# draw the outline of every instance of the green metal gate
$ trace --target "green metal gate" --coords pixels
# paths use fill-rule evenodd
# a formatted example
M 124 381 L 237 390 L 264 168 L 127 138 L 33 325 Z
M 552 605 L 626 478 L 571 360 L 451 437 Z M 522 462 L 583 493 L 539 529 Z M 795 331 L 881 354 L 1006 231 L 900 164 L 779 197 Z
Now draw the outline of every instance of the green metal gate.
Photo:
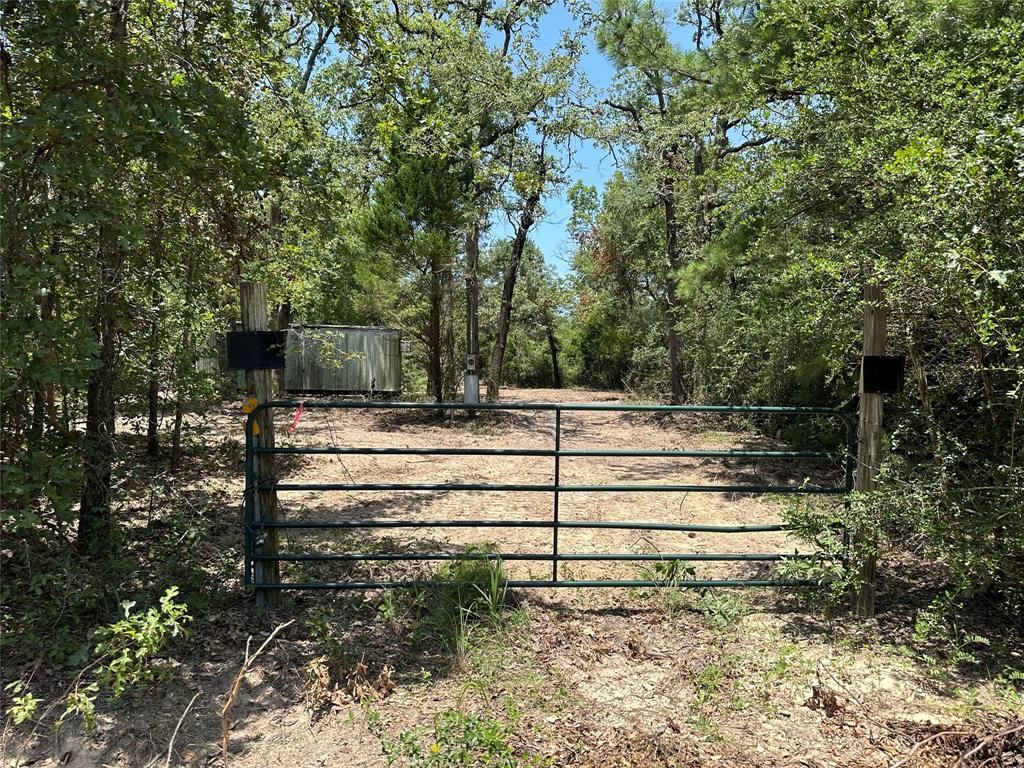
M 263 562 L 439 561 L 468 558 L 550 562 L 551 579 L 507 580 L 508 587 L 665 587 L 665 580 L 640 579 L 620 580 L 607 579 L 581 580 L 559 578 L 559 563 L 575 561 L 600 562 L 635 561 L 776 561 L 817 556 L 782 553 L 566 553 L 559 549 L 559 532 L 568 529 L 607 529 L 736 534 L 794 530 L 792 524 L 720 525 L 594 520 L 560 520 L 559 510 L 560 495 L 582 492 L 621 492 L 845 495 L 852 491 L 856 445 L 855 423 L 852 414 L 829 408 L 758 406 L 693 406 L 517 403 L 497 404 L 358 402 L 303 402 L 304 409 L 413 410 L 443 412 L 466 411 L 511 411 L 554 412 L 552 447 L 538 449 L 433 447 L 429 448 L 281 447 L 257 447 L 253 435 L 254 420 L 264 410 L 300 407 L 298 401 L 270 401 L 255 408 L 246 420 L 244 521 L 245 539 L 245 586 L 259 590 L 366 589 L 430 585 L 431 581 L 341 581 L 268 583 L 262 578 Z M 583 411 L 659 413 L 759 414 L 828 417 L 845 429 L 845 451 L 661 450 L 562 449 L 562 413 Z M 273 489 L 280 493 L 307 491 L 475 492 L 479 491 L 546 492 L 552 494 L 551 515 L 549 520 L 414 520 L 374 519 L 318 520 L 265 520 L 259 511 L 258 492 Z M 512 456 L 550 457 L 553 463 L 553 482 L 545 484 L 501 483 L 289 483 L 257 476 L 257 454 L 471 456 L 507 457 Z M 751 484 L 706 484 L 682 485 L 622 484 L 573 485 L 560 483 L 562 457 L 813 459 L 843 461 L 843 483 L 831 486 Z M 396 528 L 469 528 L 474 527 L 551 529 L 550 552 L 469 552 L 287 553 L 265 554 L 262 549 L 266 529 L 361 530 Z M 816 586 L 818 580 L 770 579 L 695 579 L 671 582 L 677 586 L 700 587 L 723 586 L 737 587 Z

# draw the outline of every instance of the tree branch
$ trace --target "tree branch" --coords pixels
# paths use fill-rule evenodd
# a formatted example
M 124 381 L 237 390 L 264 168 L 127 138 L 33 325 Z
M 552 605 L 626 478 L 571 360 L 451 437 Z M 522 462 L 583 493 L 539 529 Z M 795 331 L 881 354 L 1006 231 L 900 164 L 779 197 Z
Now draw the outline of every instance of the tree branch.
M 737 153 L 749 148 L 761 146 L 776 138 L 770 134 L 765 135 L 765 136 L 745 141 L 737 145 L 724 147 L 721 151 L 721 156 Z
M 625 104 L 621 104 L 614 102 L 609 99 L 605 99 L 601 102 L 612 108 L 630 115 L 641 132 L 644 132 L 644 127 L 638 111 L 633 105 Z
M 326 26 L 318 36 L 309 56 L 299 87 L 299 94 L 305 94 L 314 68 L 317 60 L 319 56 L 334 30 L 333 22 Z

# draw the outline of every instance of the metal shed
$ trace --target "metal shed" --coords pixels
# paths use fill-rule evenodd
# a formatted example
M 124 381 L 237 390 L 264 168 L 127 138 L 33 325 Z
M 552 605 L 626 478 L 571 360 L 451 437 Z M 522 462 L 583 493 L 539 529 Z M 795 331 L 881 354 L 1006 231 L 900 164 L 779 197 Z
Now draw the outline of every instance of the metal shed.
M 336 394 L 398 394 L 401 390 L 401 333 L 393 328 L 325 325 L 303 325 L 289 327 L 286 346 L 285 387 L 287 392 Z

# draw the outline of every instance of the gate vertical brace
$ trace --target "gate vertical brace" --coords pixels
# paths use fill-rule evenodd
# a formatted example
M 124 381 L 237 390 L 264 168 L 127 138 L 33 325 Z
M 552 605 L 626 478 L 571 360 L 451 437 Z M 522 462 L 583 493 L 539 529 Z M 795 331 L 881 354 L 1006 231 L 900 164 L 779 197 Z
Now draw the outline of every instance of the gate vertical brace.
M 553 513 L 552 581 L 558 582 L 558 557 L 559 513 L 560 459 L 561 409 L 556 407 L 555 412 L 555 445 L 554 468 Z

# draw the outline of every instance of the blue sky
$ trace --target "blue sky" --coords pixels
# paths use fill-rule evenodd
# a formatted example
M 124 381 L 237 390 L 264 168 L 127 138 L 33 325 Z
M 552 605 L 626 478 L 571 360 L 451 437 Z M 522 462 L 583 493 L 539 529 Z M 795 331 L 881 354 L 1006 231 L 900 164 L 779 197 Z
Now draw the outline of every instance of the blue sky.
M 565 195 L 566 189 L 561 189 L 557 194 L 544 199 L 545 215 L 531 230 L 531 238 L 543 253 L 548 264 L 559 274 L 567 274 L 573 246 L 566 229 L 573 210 Z M 596 187 L 600 191 L 615 170 L 614 160 L 608 150 L 591 141 L 577 139 L 572 142 L 573 163 L 568 172 L 569 186 L 578 181 Z M 592 36 L 587 39 L 587 49 L 580 64 L 598 98 L 611 86 L 614 76 L 614 67 L 597 49 Z M 563 31 L 576 28 L 577 23 L 562 3 L 556 3 L 541 21 L 539 47 L 548 51 L 559 42 Z M 675 5 L 663 2 L 657 2 L 669 20 L 671 39 L 682 48 L 690 48 L 693 44 L 690 31 L 672 22 L 675 12 Z M 490 235 L 492 239 L 512 236 L 515 232 L 503 214 L 494 219 Z

